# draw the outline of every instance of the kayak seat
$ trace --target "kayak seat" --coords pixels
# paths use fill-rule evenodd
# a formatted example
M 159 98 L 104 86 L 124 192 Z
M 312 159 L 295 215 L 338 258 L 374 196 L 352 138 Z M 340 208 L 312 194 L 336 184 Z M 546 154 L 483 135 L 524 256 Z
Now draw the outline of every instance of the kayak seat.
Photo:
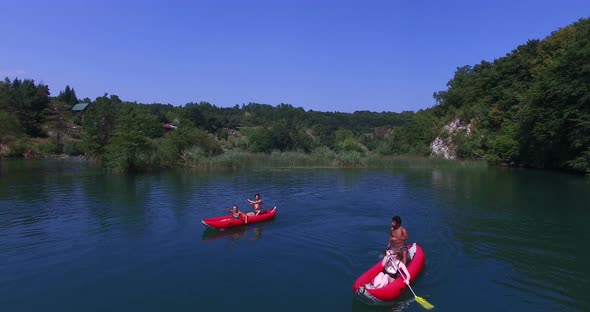
M 408 256 L 407 258 L 408 262 L 413 259 L 413 257 L 415 254 L 417 250 L 416 243 L 413 243 L 411 247 L 408 250 Z

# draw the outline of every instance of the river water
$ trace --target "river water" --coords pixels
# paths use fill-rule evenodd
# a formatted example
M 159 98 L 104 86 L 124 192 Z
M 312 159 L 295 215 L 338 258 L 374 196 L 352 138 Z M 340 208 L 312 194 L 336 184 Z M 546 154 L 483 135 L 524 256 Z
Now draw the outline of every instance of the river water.
M 2 311 L 244 311 L 425 311 L 408 291 L 395 303 L 385 306 L 369 306 L 353 298 L 352 285 L 356 278 L 379 261 L 387 242 L 391 216 L 400 215 L 409 235 L 409 243 L 417 242 L 426 253 L 426 266 L 412 286 L 417 295 L 426 299 L 439 311 L 590 311 L 590 267 L 589 235 L 590 221 L 590 178 L 544 171 L 452 166 L 403 166 L 386 169 L 257 168 L 220 172 L 174 170 L 144 174 L 124 175 L 105 173 L 85 161 L 51 161 L 4 160 L 0 162 L 0 305 Z M 227 232 L 208 231 L 199 220 L 224 214 L 225 207 L 235 204 L 248 212 L 247 198 L 259 192 L 267 208 L 278 207 L 275 220 Z

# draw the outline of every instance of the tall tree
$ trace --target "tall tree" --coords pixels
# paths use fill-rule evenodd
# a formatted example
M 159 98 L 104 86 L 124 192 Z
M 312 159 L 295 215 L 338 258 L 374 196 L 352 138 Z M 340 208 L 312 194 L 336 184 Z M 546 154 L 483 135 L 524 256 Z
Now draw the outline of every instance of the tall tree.
M 46 85 L 40 84 L 35 84 L 34 80 L 28 79 L 22 80 L 14 79 L 9 88 L 8 105 L 14 107 L 16 115 L 26 134 L 34 137 L 42 135 L 41 123 L 44 121 L 45 116 L 44 111 L 48 106 L 50 102 L 49 94 L 49 89 Z
M 68 104 L 68 105 L 72 106 L 78 103 L 78 99 L 76 95 L 75 90 L 68 85 L 67 85 L 65 89 L 66 90 L 60 91 L 60 92 L 57 98 L 61 101 Z
M 122 104 L 121 100 L 115 95 L 111 95 L 109 98 L 106 93 L 104 96 L 96 98 L 96 99 L 86 110 L 83 121 L 83 133 L 82 137 L 83 141 L 83 149 L 90 155 L 101 156 L 104 152 L 104 148 L 110 141 L 115 128 L 116 116 Z

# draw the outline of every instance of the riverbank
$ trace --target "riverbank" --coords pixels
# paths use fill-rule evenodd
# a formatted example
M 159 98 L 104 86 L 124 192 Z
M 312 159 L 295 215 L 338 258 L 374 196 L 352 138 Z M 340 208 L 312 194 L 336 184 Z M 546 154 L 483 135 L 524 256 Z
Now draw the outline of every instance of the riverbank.
M 355 152 L 335 152 L 325 148 L 311 153 L 297 152 L 282 152 L 278 151 L 270 153 L 254 153 L 242 151 L 229 151 L 213 156 L 204 156 L 200 154 L 194 154 L 186 153 L 181 156 L 176 163 L 168 163 L 157 166 L 147 166 L 143 168 L 133 168 L 136 170 L 124 170 L 120 168 L 111 168 L 116 172 L 139 171 L 154 171 L 170 169 L 203 170 L 221 170 L 251 168 L 375 168 L 385 169 L 390 168 L 450 168 L 454 167 L 461 168 L 484 168 L 489 165 L 483 160 L 447 160 L 442 158 L 407 155 L 386 156 L 373 153 L 363 154 Z M 88 157 L 81 155 L 74 156 L 65 154 L 35 154 L 27 157 L 5 157 L 1 159 L 24 159 L 78 161 L 86 161 L 101 164 L 102 160 L 95 157 Z

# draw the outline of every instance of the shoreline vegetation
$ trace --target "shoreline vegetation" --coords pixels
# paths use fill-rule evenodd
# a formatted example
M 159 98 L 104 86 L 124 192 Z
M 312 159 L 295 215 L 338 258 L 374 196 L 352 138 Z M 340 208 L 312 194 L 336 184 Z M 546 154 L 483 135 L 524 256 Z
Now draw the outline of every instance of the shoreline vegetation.
M 590 19 L 581 20 L 556 31 L 542 40 L 531 40 L 499 58 L 471 66 L 459 67 L 447 85 L 447 89 L 433 94 L 437 104 L 419 111 L 387 112 L 357 111 L 353 113 L 309 111 L 283 103 L 276 106 L 256 103 L 219 107 L 207 102 L 190 103 L 180 106 L 158 103 L 146 104 L 121 100 L 118 96 L 105 94 L 93 100 L 88 98 L 80 99 L 69 85 L 52 97 L 48 86 L 30 79 L 0 80 L 0 158 L 28 158 L 72 156 L 99 161 L 105 168 L 120 172 L 144 171 L 171 168 L 214 169 L 236 168 L 252 165 L 303 167 L 380 168 L 399 166 L 404 162 L 468 165 L 478 166 L 482 163 L 501 166 L 552 169 L 590 175 Z
M 373 154 L 364 156 L 353 153 L 342 153 L 330 152 L 328 156 L 316 153 L 274 151 L 270 153 L 255 153 L 240 151 L 228 151 L 220 155 L 185 159 L 181 160 L 175 165 L 152 167 L 145 167 L 143 171 L 154 171 L 171 168 L 187 170 L 219 170 L 251 168 L 296 168 L 319 169 L 329 168 L 364 169 L 422 168 L 488 168 L 488 163 L 483 160 L 449 160 L 440 158 L 406 155 L 383 155 Z M 80 155 L 72 156 L 65 154 L 57 155 L 42 155 L 30 158 L 41 160 L 76 161 L 95 163 L 106 167 L 102 159 Z M 14 157 L 6 159 L 18 159 Z

